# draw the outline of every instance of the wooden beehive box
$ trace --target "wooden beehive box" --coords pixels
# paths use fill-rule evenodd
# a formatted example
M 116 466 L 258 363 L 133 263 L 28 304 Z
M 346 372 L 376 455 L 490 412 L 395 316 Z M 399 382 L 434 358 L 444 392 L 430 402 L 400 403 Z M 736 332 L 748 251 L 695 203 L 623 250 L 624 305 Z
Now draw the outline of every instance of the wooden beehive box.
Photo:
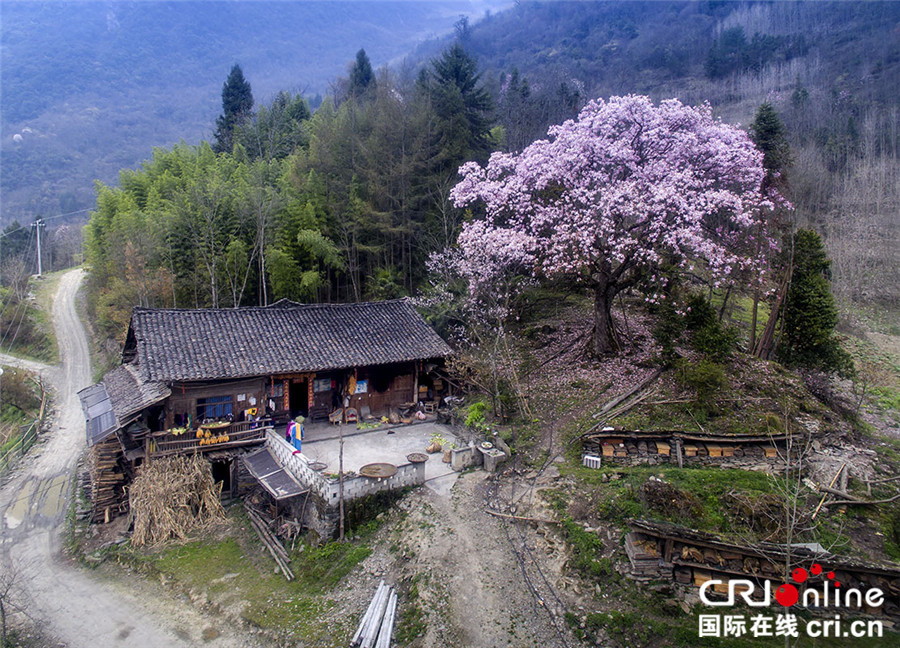
M 715 444 L 711 444 L 707 443 L 706 446 L 709 456 L 710 457 L 723 457 L 723 447 L 719 445 Z

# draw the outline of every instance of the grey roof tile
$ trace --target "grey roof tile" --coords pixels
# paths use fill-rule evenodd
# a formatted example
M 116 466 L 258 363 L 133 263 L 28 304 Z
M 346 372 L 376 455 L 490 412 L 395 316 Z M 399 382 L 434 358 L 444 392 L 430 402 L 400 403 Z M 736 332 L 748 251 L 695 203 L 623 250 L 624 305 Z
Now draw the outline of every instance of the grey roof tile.
M 123 358 L 126 363 L 136 361 L 144 382 L 235 378 L 283 373 L 319 371 L 439 358 L 450 354 L 450 348 L 424 320 L 407 299 L 351 304 L 298 304 L 283 300 L 271 306 L 231 309 L 134 309 Z

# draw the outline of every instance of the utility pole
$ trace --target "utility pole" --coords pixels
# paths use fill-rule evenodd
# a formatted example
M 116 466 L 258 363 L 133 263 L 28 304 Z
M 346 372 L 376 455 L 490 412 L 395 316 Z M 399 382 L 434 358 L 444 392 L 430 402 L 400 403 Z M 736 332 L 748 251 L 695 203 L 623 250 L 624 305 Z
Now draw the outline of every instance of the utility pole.
M 37 251 L 37 275 L 39 278 L 42 274 L 41 238 L 41 229 L 45 228 L 46 226 L 42 218 L 38 217 L 31 225 L 36 231 Z

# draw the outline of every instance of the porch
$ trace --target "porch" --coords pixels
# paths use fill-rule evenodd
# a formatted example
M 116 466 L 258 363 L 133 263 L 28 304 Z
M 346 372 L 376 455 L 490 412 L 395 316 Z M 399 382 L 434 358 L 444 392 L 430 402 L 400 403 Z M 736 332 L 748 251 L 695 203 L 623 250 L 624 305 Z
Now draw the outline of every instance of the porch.
M 196 430 L 190 429 L 173 429 L 150 433 L 145 440 L 145 457 L 154 458 L 172 455 L 214 451 L 261 444 L 265 442 L 267 431 L 273 429 L 270 419 L 263 419 L 258 421 L 247 421 L 228 423 L 219 423 L 202 426 Z

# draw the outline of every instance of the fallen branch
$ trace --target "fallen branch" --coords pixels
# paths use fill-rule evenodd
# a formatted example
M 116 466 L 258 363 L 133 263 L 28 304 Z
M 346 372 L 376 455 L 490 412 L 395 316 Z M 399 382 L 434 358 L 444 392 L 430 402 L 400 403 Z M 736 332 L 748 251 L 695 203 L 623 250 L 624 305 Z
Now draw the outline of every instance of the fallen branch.
M 593 418 L 598 419 L 624 401 L 643 389 L 652 382 L 656 380 L 662 373 L 662 369 L 657 369 L 653 374 L 628 391 L 606 403 L 597 413 L 593 415 Z
M 878 484 L 896 481 L 900 480 L 900 475 L 887 478 L 875 480 L 866 480 L 866 484 Z
M 561 524 L 561 522 L 554 520 L 534 518 L 513 515 L 501 513 L 490 509 L 485 509 L 486 512 L 494 516 L 506 519 L 511 519 L 521 521 L 550 524 Z
M 826 504 L 829 506 L 856 505 L 875 505 L 889 503 L 896 501 L 900 498 L 900 492 L 898 494 L 890 498 L 879 500 L 864 500 L 852 499 L 831 501 Z

